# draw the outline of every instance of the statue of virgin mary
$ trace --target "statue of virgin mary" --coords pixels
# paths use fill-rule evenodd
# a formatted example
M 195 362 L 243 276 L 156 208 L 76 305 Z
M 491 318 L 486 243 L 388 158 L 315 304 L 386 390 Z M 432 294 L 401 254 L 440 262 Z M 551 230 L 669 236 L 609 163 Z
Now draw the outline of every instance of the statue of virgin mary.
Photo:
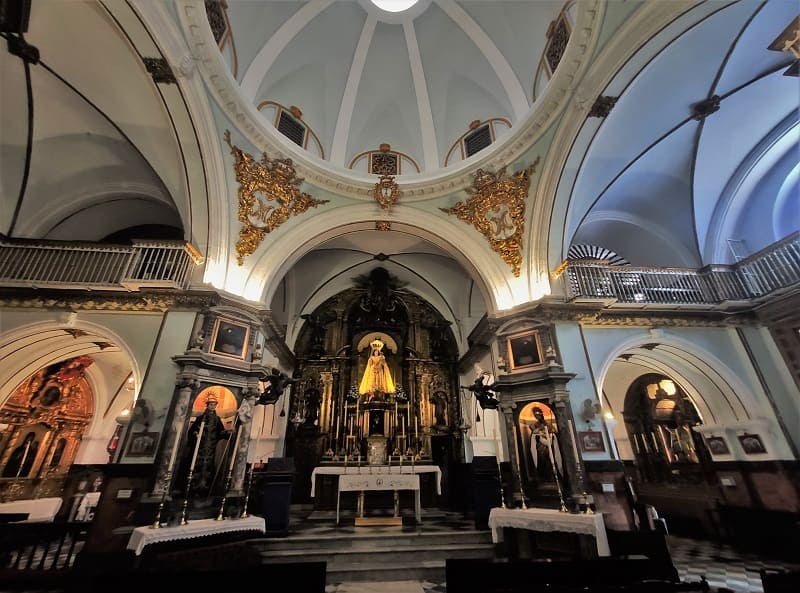
M 379 338 L 375 338 L 370 344 L 371 352 L 361 381 L 359 387 L 359 394 L 367 394 L 373 396 L 379 392 L 387 394 L 394 393 L 395 389 L 395 385 L 391 376 L 390 370 L 382 351 L 384 344 Z

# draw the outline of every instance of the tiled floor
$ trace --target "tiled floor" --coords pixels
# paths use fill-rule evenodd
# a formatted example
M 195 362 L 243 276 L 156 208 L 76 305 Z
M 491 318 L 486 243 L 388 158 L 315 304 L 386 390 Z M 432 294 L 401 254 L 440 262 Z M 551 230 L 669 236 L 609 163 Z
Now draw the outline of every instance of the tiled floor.
M 727 589 L 736 593 L 763 593 L 759 569 L 788 570 L 800 570 L 800 551 L 797 552 L 797 563 L 774 560 L 755 555 L 738 552 L 728 546 L 720 545 L 705 541 L 695 540 L 668 535 L 668 542 L 673 562 L 683 581 L 697 581 L 704 575 L 714 592 Z
M 740 553 L 729 547 L 705 541 L 695 540 L 674 536 L 668 536 L 668 543 L 674 564 L 683 582 L 699 582 L 703 576 L 708 581 L 712 593 L 763 593 L 760 573 L 760 569 L 784 570 L 800 570 L 800 551 L 797 563 L 768 559 L 752 554 Z M 423 581 L 394 581 L 382 583 L 343 583 L 328 586 L 325 593 L 446 593 L 446 584 Z

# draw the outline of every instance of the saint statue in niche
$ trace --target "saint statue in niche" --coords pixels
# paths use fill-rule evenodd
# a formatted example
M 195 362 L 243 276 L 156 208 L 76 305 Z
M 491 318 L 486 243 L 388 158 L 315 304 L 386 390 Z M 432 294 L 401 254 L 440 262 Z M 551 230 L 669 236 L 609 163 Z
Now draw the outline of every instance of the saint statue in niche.
M 382 351 L 384 344 L 377 336 L 370 344 L 371 352 L 361 381 L 359 387 L 359 394 L 366 394 L 371 398 L 377 393 L 391 394 L 395 392 L 395 387 L 388 364 Z

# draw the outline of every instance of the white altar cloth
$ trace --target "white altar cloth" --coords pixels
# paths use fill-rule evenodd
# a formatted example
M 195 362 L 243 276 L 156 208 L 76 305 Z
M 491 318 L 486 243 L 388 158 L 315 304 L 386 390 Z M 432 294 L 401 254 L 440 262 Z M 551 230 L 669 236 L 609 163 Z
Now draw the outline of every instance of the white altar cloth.
M 552 509 L 513 509 L 493 508 L 490 512 L 488 524 L 492 531 L 492 541 L 496 543 L 503 541 L 502 528 L 507 527 L 542 532 L 565 532 L 592 535 L 595 539 L 599 556 L 610 556 L 610 550 L 607 538 L 603 516 L 598 513 L 588 515 L 580 513 L 567 513 Z
M 413 490 L 415 498 L 415 518 L 417 523 L 421 523 L 420 480 L 418 475 L 409 473 L 395 473 L 374 474 L 364 473 L 350 473 L 340 475 L 339 479 L 337 497 L 336 524 L 339 525 L 340 505 L 340 496 L 342 491 L 388 491 Z
M 53 522 L 62 504 L 62 499 L 57 497 L 48 497 L 50 498 L 28 499 L 0 503 L 0 513 L 29 513 L 28 519 L 22 522 Z
M 312 471 L 311 480 L 311 497 L 315 497 L 315 492 L 316 476 L 323 474 L 327 475 L 360 474 L 407 474 L 436 473 L 436 491 L 437 495 L 441 495 L 441 471 L 439 467 L 435 465 L 409 465 L 379 466 L 372 465 L 350 466 L 318 466 Z
M 182 526 L 154 528 L 150 526 L 140 526 L 133 530 L 126 548 L 134 551 L 137 556 L 141 554 L 145 547 L 152 544 L 163 542 L 195 538 L 206 536 L 239 531 L 257 531 L 262 533 L 266 531 L 265 518 L 256 516 L 250 516 L 240 519 L 227 519 L 221 520 L 211 519 L 193 520 Z

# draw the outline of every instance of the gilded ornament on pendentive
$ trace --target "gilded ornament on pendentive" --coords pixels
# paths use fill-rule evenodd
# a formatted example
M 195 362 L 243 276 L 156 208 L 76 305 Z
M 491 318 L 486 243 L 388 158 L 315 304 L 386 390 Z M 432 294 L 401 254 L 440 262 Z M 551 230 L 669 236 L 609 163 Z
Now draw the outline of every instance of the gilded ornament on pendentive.
M 530 166 L 507 177 L 504 166 L 496 173 L 480 169 L 475 173 L 472 186 L 464 191 L 471 197 L 450 208 L 440 208 L 444 213 L 456 215 L 460 219 L 474 226 L 488 241 L 491 247 L 510 266 L 515 276 L 520 276 L 522 242 L 524 230 L 524 219 L 525 203 L 530 185 L 530 175 L 534 172 L 539 161 L 538 157 Z
M 394 176 L 386 175 L 382 175 L 378 183 L 376 183 L 373 189 L 372 194 L 376 202 L 380 205 L 382 209 L 389 211 L 399 198 L 401 193 L 398 185 L 394 180 Z
M 288 220 L 291 215 L 296 215 L 306 212 L 309 208 L 327 203 L 329 200 L 318 200 L 306 193 L 300 191 L 299 187 L 303 180 L 297 177 L 291 159 L 271 159 L 263 152 L 261 161 L 255 161 L 253 157 L 231 144 L 230 132 L 226 130 L 224 138 L 235 158 L 234 168 L 239 186 L 238 194 L 239 206 L 238 218 L 242 225 L 236 247 L 238 265 L 242 265 L 245 257 L 253 253 L 259 246 L 267 234 L 279 227 Z

